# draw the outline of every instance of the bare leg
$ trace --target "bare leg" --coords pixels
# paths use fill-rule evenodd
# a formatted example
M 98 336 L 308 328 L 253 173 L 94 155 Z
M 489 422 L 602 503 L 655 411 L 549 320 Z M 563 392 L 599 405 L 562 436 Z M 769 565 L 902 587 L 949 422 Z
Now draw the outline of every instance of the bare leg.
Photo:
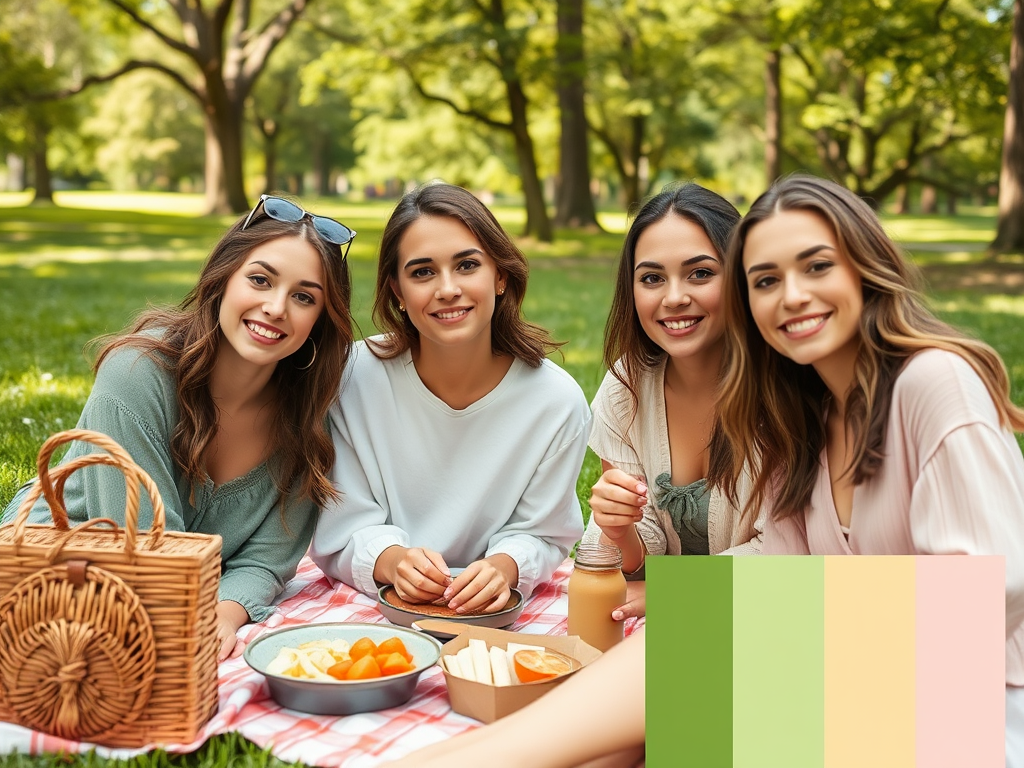
M 618 762 L 596 762 L 592 768 L 608 768 L 634 765 L 643 758 L 643 745 L 645 733 L 644 632 L 643 628 L 564 683 L 530 705 L 494 723 L 418 751 L 391 765 L 395 768 L 478 768 L 485 765 L 489 768 L 571 768 L 599 759 Z
M 645 749 L 642 745 L 638 747 L 632 748 L 590 761 L 576 768 L 644 768 Z

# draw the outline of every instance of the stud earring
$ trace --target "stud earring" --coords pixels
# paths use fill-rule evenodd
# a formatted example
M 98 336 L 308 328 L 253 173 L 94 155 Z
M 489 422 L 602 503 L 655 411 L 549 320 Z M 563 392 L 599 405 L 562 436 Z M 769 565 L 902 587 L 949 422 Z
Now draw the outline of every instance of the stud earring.
M 400 312 L 405 312 L 406 310 L 405 306 L 403 302 L 399 301 L 398 306 Z
M 503 286 L 498 289 L 497 294 L 499 296 L 503 295 L 505 291 L 505 287 Z

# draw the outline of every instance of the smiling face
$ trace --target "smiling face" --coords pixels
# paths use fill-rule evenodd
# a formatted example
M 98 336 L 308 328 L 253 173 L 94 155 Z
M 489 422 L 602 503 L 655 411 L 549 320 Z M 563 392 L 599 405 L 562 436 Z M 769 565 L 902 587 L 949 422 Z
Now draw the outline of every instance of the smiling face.
M 743 264 L 752 316 L 766 342 L 781 354 L 801 365 L 813 365 L 834 394 L 842 395 L 851 382 L 860 338 L 860 321 L 863 310 L 862 280 L 847 256 L 840 251 L 835 234 L 828 222 L 816 213 L 804 210 L 790 210 L 777 213 L 750 228 L 743 249 Z
M 709 350 L 721 341 L 724 327 L 720 311 L 722 268 L 719 254 L 703 229 L 688 219 L 671 213 L 644 229 L 638 239 L 634 255 L 633 289 L 634 302 L 638 318 L 648 337 L 672 358 L 689 357 Z
M 398 248 L 397 277 L 393 280 L 392 289 L 403 304 L 409 320 L 418 331 L 421 350 L 428 346 L 447 347 L 474 343 L 491 348 L 491 325 L 497 294 L 504 291 L 505 279 L 499 272 L 495 263 L 471 231 L 456 219 L 444 216 L 422 216 L 410 225 L 402 236 Z
M 272 365 L 299 350 L 305 343 L 324 306 L 323 271 L 320 256 L 310 243 L 299 237 L 288 236 L 266 242 L 250 251 L 239 268 L 229 278 L 220 304 L 219 323 L 226 344 L 221 344 L 221 354 L 233 354 L 245 361 L 260 366 Z

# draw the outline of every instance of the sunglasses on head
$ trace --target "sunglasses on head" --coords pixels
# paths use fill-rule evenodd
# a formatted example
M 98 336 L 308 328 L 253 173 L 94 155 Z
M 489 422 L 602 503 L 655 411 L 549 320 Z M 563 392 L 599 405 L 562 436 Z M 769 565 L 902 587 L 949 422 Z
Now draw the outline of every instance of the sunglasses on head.
M 241 229 L 246 229 L 261 206 L 266 214 L 271 218 L 282 222 L 293 223 L 300 221 L 308 216 L 316 232 L 323 240 L 339 246 L 349 246 L 343 249 L 342 258 L 346 259 L 352 241 L 357 233 L 334 219 L 309 213 L 294 203 L 282 198 L 263 194 L 247 217 Z

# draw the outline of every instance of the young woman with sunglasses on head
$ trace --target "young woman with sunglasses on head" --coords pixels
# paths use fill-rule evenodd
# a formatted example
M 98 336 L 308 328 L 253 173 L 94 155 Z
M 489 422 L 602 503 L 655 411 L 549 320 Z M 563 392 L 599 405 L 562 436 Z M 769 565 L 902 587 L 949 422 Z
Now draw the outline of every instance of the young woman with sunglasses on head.
M 328 476 L 336 454 L 325 420 L 351 349 L 350 280 L 343 250 L 355 233 L 333 220 L 310 215 L 289 201 L 264 196 L 247 217 L 237 221 L 213 249 L 193 289 L 178 309 L 150 309 L 139 316 L 130 331 L 106 344 L 96 362 L 96 382 L 77 425 L 113 437 L 155 481 L 165 502 L 168 529 L 217 534 L 223 539 L 218 615 L 222 660 L 234 650 L 236 630 L 248 621 L 263 621 L 272 611 L 272 601 L 290 579 L 312 536 L 317 509 L 338 496 Z M 124 479 L 116 469 L 99 466 L 72 474 L 63 491 L 70 520 L 81 523 L 90 516 L 114 516 L 125 504 Z M 34 522 L 49 522 L 50 514 L 41 498 L 30 514 Z M 90 444 L 73 443 L 63 461 L 94 451 Z M 28 489 L 22 488 L 5 511 L 5 520 L 12 519 Z M 140 509 L 140 527 L 149 528 L 153 511 L 145 498 Z
M 605 332 L 605 360 L 609 370 L 592 404 L 594 421 L 589 444 L 602 460 L 603 474 L 593 488 L 590 502 L 593 515 L 584 541 L 601 538 L 621 549 L 626 575 L 641 578 L 645 555 L 680 554 L 756 553 L 761 543 L 752 519 L 705 483 L 711 458 L 707 445 L 715 425 L 715 398 L 722 370 L 725 325 L 721 305 L 723 257 L 731 230 L 741 216 L 722 196 L 693 183 L 667 188 L 644 204 L 627 232 L 618 269 L 615 292 Z M 643 586 L 630 586 L 630 600 L 612 614 L 616 620 L 644 614 Z
M 405 195 L 392 215 L 382 235 L 373 318 L 386 333 L 357 344 L 332 421 L 338 455 L 332 479 L 345 495 L 322 511 L 310 554 L 325 573 L 372 596 L 382 584 L 393 584 L 401 598 L 416 603 L 443 601 L 458 612 L 495 611 L 504 606 L 514 586 L 528 596 L 536 585 L 548 579 L 583 532 L 582 515 L 574 488 L 584 455 L 590 419 L 586 401 L 574 379 L 544 357 L 555 346 L 544 330 L 525 321 L 520 313 L 529 272 L 525 258 L 484 205 L 467 190 L 435 182 Z M 466 567 L 454 579 L 451 567 Z
M 1012 431 L 1024 431 L 1024 411 L 1010 400 L 1008 375 L 998 355 L 987 345 L 967 337 L 935 318 L 917 292 L 914 270 L 885 233 L 875 213 L 858 196 L 830 181 L 795 175 L 779 182 L 757 200 L 738 228 L 726 260 L 727 370 L 720 407 L 722 448 L 731 458 L 712 479 L 734 493 L 742 462 L 756 454 L 761 462 L 752 497 L 755 501 L 771 491 L 775 507 L 764 534 L 764 553 L 832 555 L 971 554 L 1006 555 L 1007 765 L 1024 765 L 1024 590 L 1024 461 Z

